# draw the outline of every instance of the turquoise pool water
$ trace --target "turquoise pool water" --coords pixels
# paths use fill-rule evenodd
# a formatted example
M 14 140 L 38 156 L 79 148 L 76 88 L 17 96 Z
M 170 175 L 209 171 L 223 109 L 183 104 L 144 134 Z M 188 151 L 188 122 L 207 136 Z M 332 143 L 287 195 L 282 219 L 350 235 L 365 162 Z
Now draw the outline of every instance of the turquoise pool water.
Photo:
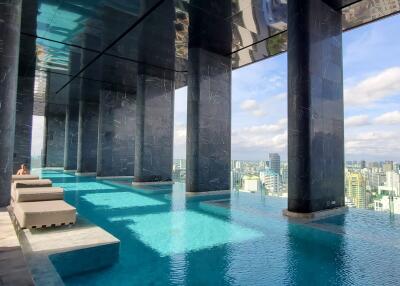
M 67 201 L 77 207 L 79 214 L 102 227 L 121 240 L 120 259 L 113 267 L 81 275 L 63 278 L 66 285 L 400 285 L 400 217 L 371 211 L 352 209 L 347 214 L 304 224 L 290 222 L 280 214 L 286 204 L 286 199 L 261 196 L 257 194 L 233 193 L 230 202 L 211 203 L 202 201 L 185 201 L 183 184 L 177 182 L 169 193 L 163 186 L 157 194 L 157 187 L 144 190 L 116 184 L 116 181 L 101 181 L 86 177 L 64 176 L 60 171 L 43 171 L 43 177 L 52 179 L 54 184 L 65 188 Z

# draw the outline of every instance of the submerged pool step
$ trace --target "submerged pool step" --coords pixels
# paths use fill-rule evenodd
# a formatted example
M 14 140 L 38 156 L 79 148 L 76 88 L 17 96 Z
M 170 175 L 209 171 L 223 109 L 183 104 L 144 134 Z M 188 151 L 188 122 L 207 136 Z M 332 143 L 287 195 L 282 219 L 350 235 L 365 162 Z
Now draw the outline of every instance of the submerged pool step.
M 69 226 L 47 229 L 26 229 L 21 231 L 24 251 L 36 285 L 50 285 L 53 281 L 57 280 L 57 276 L 64 278 L 70 276 L 80 274 L 84 272 L 96 270 L 110 266 L 119 260 L 119 253 L 120 241 L 112 235 L 101 228 L 78 216 L 77 223 L 73 226 Z

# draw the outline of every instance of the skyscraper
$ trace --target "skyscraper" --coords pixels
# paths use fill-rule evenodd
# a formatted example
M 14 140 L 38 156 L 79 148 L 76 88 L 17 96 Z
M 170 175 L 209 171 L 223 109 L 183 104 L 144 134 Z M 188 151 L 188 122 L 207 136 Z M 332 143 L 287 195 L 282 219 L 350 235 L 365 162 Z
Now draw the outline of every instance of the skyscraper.
M 276 173 L 276 174 L 280 175 L 280 158 L 279 154 L 275 153 L 270 153 L 269 156 L 269 161 L 270 161 L 269 165 L 270 169 Z
M 383 164 L 383 170 L 384 172 L 388 172 L 393 171 L 393 161 L 385 161 Z
M 350 200 L 358 208 L 366 208 L 368 203 L 367 202 L 366 194 L 365 181 L 361 173 L 355 172 L 348 172 L 346 175 L 346 195 Z

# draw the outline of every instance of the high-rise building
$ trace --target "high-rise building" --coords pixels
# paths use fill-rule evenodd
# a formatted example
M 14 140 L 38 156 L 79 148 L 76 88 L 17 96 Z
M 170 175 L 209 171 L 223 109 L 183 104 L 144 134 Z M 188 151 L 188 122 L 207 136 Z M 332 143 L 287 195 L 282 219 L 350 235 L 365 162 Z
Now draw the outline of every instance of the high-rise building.
M 240 190 L 240 191 L 249 192 L 256 192 L 260 191 L 261 187 L 260 186 L 260 178 L 257 176 L 249 176 L 245 175 L 247 176 L 243 176 L 242 181 L 242 187 Z
M 236 170 L 237 168 L 238 170 L 241 169 L 241 162 L 237 160 L 236 160 L 234 165 Z
M 383 170 L 384 172 L 388 172 L 393 171 L 393 161 L 385 161 L 383 164 Z
M 242 173 L 240 170 L 232 170 L 231 173 L 231 188 L 235 188 L 241 185 Z
M 266 169 L 265 171 L 261 172 L 260 173 L 260 179 L 264 186 L 267 191 L 268 192 L 272 192 L 277 193 L 281 191 L 281 185 L 280 178 L 279 174 L 278 174 L 270 169 Z
M 393 171 L 389 171 L 391 172 L 386 172 L 386 181 L 384 185 L 385 186 L 379 186 L 378 189 L 379 194 L 385 194 L 389 195 L 400 196 L 400 175 Z
M 288 183 L 288 166 L 287 162 L 283 162 L 285 163 L 281 163 L 281 181 L 283 185 L 287 185 Z
M 393 171 L 396 171 L 394 172 L 399 173 L 400 169 L 400 164 L 398 163 L 394 163 L 393 166 Z
M 372 189 L 377 191 L 380 186 L 384 186 L 386 179 L 386 175 L 384 172 L 378 171 L 376 170 L 378 169 L 373 169 L 371 173 L 369 175 L 368 182 Z
M 347 197 L 356 207 L 361 208 L 366 208 L 368 204 L 367 199 L 366 192 L 365 181 L 361 173 L 355 172 L 348 172 L 346 175 L 346 195 Z
M 363 159 L 360 163 L 360 168 L 362 169 L 366 168 L 366 161 L 364 160 Z
M 269 166 L 271 170 L 279 175 L 280 175 L 280 158 L 279 154 L 275 153 L 270 153 L 269 155 L 269 159 L 270 163 Z

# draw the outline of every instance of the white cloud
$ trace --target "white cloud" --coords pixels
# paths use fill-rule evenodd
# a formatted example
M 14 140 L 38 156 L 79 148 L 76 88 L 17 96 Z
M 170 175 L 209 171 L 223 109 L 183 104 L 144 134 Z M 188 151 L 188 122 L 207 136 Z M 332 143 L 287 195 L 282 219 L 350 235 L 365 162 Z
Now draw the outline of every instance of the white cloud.
M 257 108 L 257 101 L 252 99 L 246 99 L 248 100 L 244 100 L 240 105 L 241 109 L 244 110 L 250 111 L 256 108 Z
M 262 104 L 258 103 L 256 100 L 252 99 L 247 99 L 241 102 L 240 106 L 242 110 L 250 112 L 253 116 L 260 117 L 265 116 L 266 114 L 265 110 L 263 109 Z
M 382 159 L 386 158 L 390 158 L 395 159 L 394 154 L 398 154 L 400 151 L 400 146 L 398 143 L 400 140 L 400 132 L 384 131 L 369 131 L 367 132 L 358 133 L 353 136 L 346 138 L 345 147 L 345 153 L 351 156 L 360 155 L 366 157 L 368 156 Z
M 276 95 L 272 98 L 279 100 L 282 100 L 287 98 L 287 93 L 281 93 Z
M 279 152 L 281 153 L 285 151 L 287 147 L 287 120 L 288 119 L 284 118 L 280 120 L 273 124 L 255 125 L 243 128 L 237 129 L 232 131 L 232 142 L 233 158 L 242 153 L 246 153 L 250 151 L 256 151 L 260 154 L 268 152 Z
M 261 117 L 266 115 L 266 112 L 260 108 L 257 109 L 252 111 L 252 114 L 257 117 Z
M 400 93 L 400 67 L 392 67 L 394 68 L 389 68 L 373 76 L 367 78 L 352 87 L 344 89 L 344 96 L 345 104 L 350 105 L 357 105 L 362 106 L 369 105 L 378 101 L 386 97 L 392 96 Z
M 379 116 L 374 119 L 374 123 L 379 124 L 389 125 L 394 124 L 400 124 L 400 111 L 391 111 L 393 112 L 388 112 L 383 114 Z
M 366 115 L 357 115 L 355 116 L 347 117 L 344 122 L 346 127 L 357 126 L 362 126 L 370 124 L 369 117 Z

